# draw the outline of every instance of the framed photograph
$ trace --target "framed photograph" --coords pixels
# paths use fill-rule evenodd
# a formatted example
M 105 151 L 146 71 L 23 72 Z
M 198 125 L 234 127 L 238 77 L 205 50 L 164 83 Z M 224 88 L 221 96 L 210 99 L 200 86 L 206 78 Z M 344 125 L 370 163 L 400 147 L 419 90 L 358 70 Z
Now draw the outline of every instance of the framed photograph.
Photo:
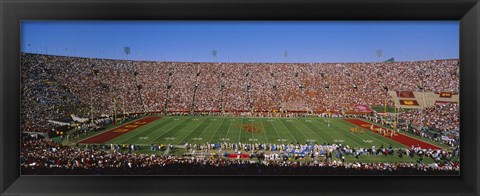
M 1 59 L 2 195 L 53 194 L 273 194 L 392 194 L 478 195 L 478 47 L 479 6 L 477 1 L 407 2 L 375 2 L 281 1 L 275 2 L 225 1 L 168 2 L 164 1 L 24 2 L 2 2 L 2 38 Z

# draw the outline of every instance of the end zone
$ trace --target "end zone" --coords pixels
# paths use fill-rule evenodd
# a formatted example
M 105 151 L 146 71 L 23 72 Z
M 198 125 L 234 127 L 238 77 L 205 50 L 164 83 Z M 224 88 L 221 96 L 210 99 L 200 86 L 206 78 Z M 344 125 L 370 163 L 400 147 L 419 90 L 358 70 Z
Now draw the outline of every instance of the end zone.
M 411 137 L 403 134 L 401 133 L 396 133 L 393 137 L 381 135 L 384 137 L 395 141 L 408 147 L 414 146 L 418 146 L 424 149 L 444 149 L 442 148 L 437 146 Z M 342 119 L 353 124 L 366 128 L 369 130 L 371 129 L 369 127 L 373 125 L 374 129 L 380 128 L 385 129 L 384 127 L 381 127 L 377 125 L 357 119 Z M 391 128 L 386 130 L 391 131 Z
M 85 144 L 101 144 L 106 142 L 119 136 L 129 132 L 144 125 L 159 119 L 161 117 L 146 117 L 135 121 L 121 126 L 100 134 L 84 140 L 78 142 L 78 143 Z

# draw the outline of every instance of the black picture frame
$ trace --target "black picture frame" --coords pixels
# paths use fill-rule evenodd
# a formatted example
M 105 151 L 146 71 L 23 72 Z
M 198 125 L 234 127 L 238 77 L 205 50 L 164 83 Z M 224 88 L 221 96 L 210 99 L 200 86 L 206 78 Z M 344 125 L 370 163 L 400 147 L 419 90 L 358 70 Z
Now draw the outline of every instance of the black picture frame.
M 479 148 L 479 102 L 480 9 L 480 3 L 476 0 L 240 0 L 161 0 L 157 1 L 145 0 L 136 1 L 130 0 L 87 0 L 83 1 L 77 0 L 0 0 L 0 28 L 1 32 L 0 61 L 0 96 L 0 194 L 5 195 L 167 195 L 320 195 L 452 195 L 458 196 L 479 195 L 479 169 L 480 165 Z M 460 86 L 461 134 L 461 177 L 436 177 L 428 176 L 412 177 L 374 177 L 370 176 L 346 177 L 334 176 L 304 177 L 296 176 L 288 177 L 282 176 L 274 177 L 190 176 L 20 176 L 19 160 L 20 76 L 20 21 L 25 20 L 194 20 L 460 20 L 460 40 L 461 82 Z

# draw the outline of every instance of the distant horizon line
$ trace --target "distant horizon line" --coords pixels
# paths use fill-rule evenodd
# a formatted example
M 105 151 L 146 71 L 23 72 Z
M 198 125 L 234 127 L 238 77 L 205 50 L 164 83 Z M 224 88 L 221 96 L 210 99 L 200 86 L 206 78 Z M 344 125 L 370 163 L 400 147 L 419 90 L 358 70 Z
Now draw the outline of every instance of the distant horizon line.
M 232 61 L 217 61 L 219 62 L 213 61 L 173 61 L 151 60 L 125 59 L 111 58 L 93 57 L 73 56 L 69 56 L 54 54 L 35 53 L 31 52 L 19 52 L 22 54 L 39 55 L 50 56 L 67 57 L 72 58 L 95 59 L 100 59 L 122 61 L 130 61 L 157 62 L 162 62 L 183 63 L 181 62 L 190 63 L 258 63 L 281 64 L 309 64 L 316 63 L 333 64 L 337 64 L 341 63 L 345 64 L 362 63 L 388 63 L 384 61 L 386 61 L 390 59 L 396 57 L 391 57 L 385 60 L 381 61 L 370 61 L 342 62 L 286 62 L 277 62 L 259 61 L 255 62 L 251 61 L 246 62 Z M 460 60 L 459 58 L 447 58 L 443 59 L 420 60 L 400 61 L 395 61 L 392 63 L 405 62 L 418 62 L 439 61 Z

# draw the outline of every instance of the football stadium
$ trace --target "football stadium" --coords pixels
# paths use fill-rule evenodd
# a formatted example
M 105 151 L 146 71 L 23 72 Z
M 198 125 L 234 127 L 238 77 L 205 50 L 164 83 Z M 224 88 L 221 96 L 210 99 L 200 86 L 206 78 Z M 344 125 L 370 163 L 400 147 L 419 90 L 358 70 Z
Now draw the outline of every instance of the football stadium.
M 98 174 L 107 175 L 460 175 L 459 154 L 459 59 L 445 59 L 422 61 L 401 61 L 342 63 L 241 63 L 219 62 L 185 62 L 122 60 L 26 53 L 21 54 L 21 128 L 22 134 L 21 167 L 23 175 L 88 175 Z

